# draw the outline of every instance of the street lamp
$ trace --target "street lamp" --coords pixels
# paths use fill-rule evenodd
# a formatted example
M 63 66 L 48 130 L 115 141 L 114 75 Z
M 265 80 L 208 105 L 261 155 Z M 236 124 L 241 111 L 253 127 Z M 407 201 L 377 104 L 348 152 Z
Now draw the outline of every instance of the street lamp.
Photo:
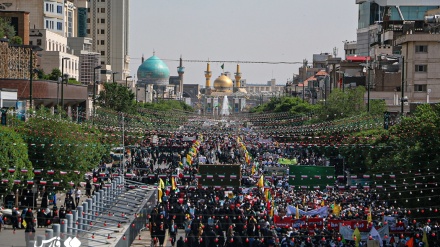
M 113 83 L 115 83 L 115 74 L 119 74 L 119 72 L 113 72 L 112 75 L 113 79 Z
M 128 79 L 133 77 L 131 76 L 127 76 L 126 79 L 126 86 L 128 89 Z
M 29 46 L 23 46 L 23 47 L 31 49 L 30 54 L 30 65 L 29 70 L 30 76 L 29 74 L 30 80 L 30 85 L 29 89 L 30 91 L 29 95 L 30 107 L 31 110 L 33 107 L 33 71 L 34 73 L 33 64 L 33 52 L 36 51 L 40 51 L 44 50 L 42 48 L 38 46 L 31 45 Z
M 367 86 L 367 112 L 370 112 L 370 69 L 371 71 L 370 65 L 371 67 L 369 56 L 366 61 L 366 63 L 362 63 L 359 65 L 364 66 L 365 73 L 366 71 L 367 73 L 367 78 L 366 82 Z
M 96 71 L 97 69 L 101 69 L 102 67 L 103 66 L 98 66 L 94 68 L 93 81 L 93 110 L 92 123 L 94 123 L 95 110 L 96 100 Z
M 64 107 L 64 79 L 65 75 L 64 74 L 64 60 L 69 60 L 71 59 L 67 57 L 63 57 L 62 60 L 62 69 L 61 74 L 62 78 L 61 83 L 61 106 L 63 110 Z

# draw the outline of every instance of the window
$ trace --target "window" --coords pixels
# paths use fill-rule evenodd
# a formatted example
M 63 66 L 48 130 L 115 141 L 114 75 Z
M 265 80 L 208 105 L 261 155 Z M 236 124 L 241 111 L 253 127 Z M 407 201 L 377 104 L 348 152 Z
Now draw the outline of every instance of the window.
M 105 55 L 105 51 L 101 51 L 101 55 L 105 56 L 103 55 Z
M 90 23 L 90 18 L 87 18 L 87 23 Z
M 57 12 L 58 14 L 62 14 L 63 11 L 61 10 L 63 10 L 62 7 L 63 6 L 57 6 Z
M 46 12 L 50 11 L 49 10 L 49 5 L 50 4 L 46 3 Z
M 103 61 L 101 61 L 101 65 L 105 65 L 105 62 Z
M 419 45 L 415 46 L 415 52 L 418 53 L 427 53 L 428 51 L 428 46 L 424 45 Z
M 63 30 L 63 23 L 61 22 L 57 22 L 57 30 Z
M 105 19 L 103 17 L 101 20 L 101 23 L 105 23 Z
M 33 45 L 33 41 L 29 41 L 29 45 Z
M 414 92 L 426 92 L 427 90 L 427 85 L 414 85 Z
M 100 43 L 101 45 L 105 45 L 105 40 L 101 40 Z
M 105 34 L 105 29 L 101 29 L 101 34 Z
M 97 22 L 98 23 L 100 23 L 100 19 L 98 17 Z
M 87 12 L 90 13 L 90 8 L 87 8 Z
M 87 34 L 90 34 L 90 29 L 87 29 Z
M 427 72 L 427 65 L 415 65 L 415 72 Z
M 42 40 L 41 39 L 37 39 L 37 45 L 40 46 L 42 45 Z
M 101 13 L 105 13 L 105 8 L 101 8 Z

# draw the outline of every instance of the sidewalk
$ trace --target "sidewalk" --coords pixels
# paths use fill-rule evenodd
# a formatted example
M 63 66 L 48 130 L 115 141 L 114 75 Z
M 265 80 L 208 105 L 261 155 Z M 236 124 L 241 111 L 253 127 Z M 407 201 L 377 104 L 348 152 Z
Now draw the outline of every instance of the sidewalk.
M 14 233 L 12 225 L 4 225 L 4 227 L 0 233 L 0 247 L 26 247 L 24 229 L 17 229 Z M 57 193 L 57 200 L 56 204 L 59 209 L 64 203 L 65 198 L 67 193 Z M 53 227 L 49 226 L 48 228 L 45 227 L 41 228 L 35 227 L 36 233 L 35 231 L 35 236 L 41 235 L 45 235 L 45 229 L 50 229 Z M 88 198 L 85 195 L 85 188 L 84 191 L 81 187 L 83 194 L 80 200 L 80 204 Z M 41 198 L 37 198 L 37 205 L 41 205 Z M 37 210 L 33 209 L 35 219 L 36 217 Z M 50 209 L 52 209 L 53 205 L 50 205 Z M 38 210 L 41 207 L 37 207 Z M 21 214 L 21 209 L 20 212 Z

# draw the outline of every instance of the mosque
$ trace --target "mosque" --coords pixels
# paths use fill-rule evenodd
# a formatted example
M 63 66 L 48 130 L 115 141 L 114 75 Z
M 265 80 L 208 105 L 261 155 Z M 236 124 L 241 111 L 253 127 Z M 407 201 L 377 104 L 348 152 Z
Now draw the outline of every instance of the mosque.
M 182 58 L 180 58 L 180 66 L 177 68 L 178 76 L 170 76 L 170 72 L 168 67 L 153 51 L 153 55 L 146 60 L 142 56 L 142 62 L 137 71 L 137 76 L 138 80 L 136 86 L 136 97 L 137 101 L 150 102 L 160 99 L 183 99 L 183 82 L 184 68 L 182 65 Z
M 211 82 L 212 72 L 210 68 L 210 63 L 207 64 L 207 69 L 205 72 L 205 88 L 200 89 L 198 84 L 196 88 L 193 84 L 183 84 L 184 69 L 181 57 L 179 67 L 177 67 L 178 76 L 170 76 L 170 72 L 168 66 L 158 57 L 154 54 L 146 60 L 142 56 L 142 62 L 137 71 L 136 100 L 144 102 L 151 102 L 160 99 L 172 99 L 183 100 L 193 106 L 196 106 L 201 114 L 224 115 L 241 112 L 246 105 L 246 98 L 247 93 L 245 88 L 241 87 L 241 78 L 240 65 L 237 63 L 237 70 L 235 74 L 235 86 L 229 72 L 224 72 L 215 80 L 211 89 Z M 196 93 L 188 93 L 185 91 L 193 91 L 197 88 Z

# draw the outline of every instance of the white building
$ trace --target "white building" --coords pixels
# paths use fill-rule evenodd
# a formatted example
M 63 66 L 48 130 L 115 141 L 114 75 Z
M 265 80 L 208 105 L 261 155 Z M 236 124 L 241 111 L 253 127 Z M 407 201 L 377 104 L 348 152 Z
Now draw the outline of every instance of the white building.
M 31 29 L 30 32 L 30 37 L 29 41 L 30 45 L 38 45 L 44 50 L 38 53 L 42 55 L 39 60 L 40 69 L 43 69 L 46 74 L 51 73 L 53 69 L 57 68 L 64 72 L 64 74 L 68 74 L 70 78 L 75 78 L 77 81 L 79 78 L 79 57 L 74 55 L 72 50 L 67 46 L 67 38 L 59 34 L 50 31 L 46 29 Z M 63 62 L 62 61 L 63 58 L 69 58 L 64 60 L 64 69 L 62 66 Z
M 404 89 L 405 95 L 410 103 L 438 103 L 440 99 L 440 34 L 409 34 L 401 36 L 397 40 L 397 44 L 402 46 L 402 54 L 405 60 L 404 85 Z
M 112 72 L 119 72 L 115 76 L 115 80 L 121 82 L 125 82 L 126 77 L 130 75 L 129 65 L 130 59 L 128 54 L 129 42 L 129 0 L 90 0 L 88 5 L 87 32 L 88 37 L 92 38 L 94 42 L 92 48 L 92 50 L 101 54 L 101 65 L 111 65 Z

